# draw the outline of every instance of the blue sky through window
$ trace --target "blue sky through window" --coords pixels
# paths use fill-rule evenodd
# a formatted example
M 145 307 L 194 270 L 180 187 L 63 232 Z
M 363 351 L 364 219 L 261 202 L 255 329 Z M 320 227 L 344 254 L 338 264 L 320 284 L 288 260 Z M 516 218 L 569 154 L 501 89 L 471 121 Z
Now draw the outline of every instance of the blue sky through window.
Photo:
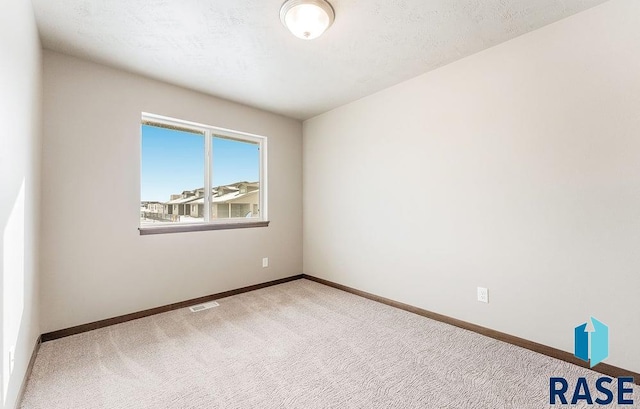
M 255 182 L 259 181 L 259 144 L 214 137 L 212 144 L 213 163 L 212 186 L 219 186 L 244 181 L 251 182 Z
M 204 187 L 204 168 L 205 164 L 204 153 L 204 136 L 195 134 L 147 125 L 142 125 L 141 201 L 157 201 L 164 202 L 169 200 L 171 194 L 179 194 L 185 190 L 191 190 Z M 258 145 L 250 143 L 214 137 L 212 146 L 213 150 L 213 186 L 229 184 L 241 181 L 256 182 L 259 178 L 259 154 Z

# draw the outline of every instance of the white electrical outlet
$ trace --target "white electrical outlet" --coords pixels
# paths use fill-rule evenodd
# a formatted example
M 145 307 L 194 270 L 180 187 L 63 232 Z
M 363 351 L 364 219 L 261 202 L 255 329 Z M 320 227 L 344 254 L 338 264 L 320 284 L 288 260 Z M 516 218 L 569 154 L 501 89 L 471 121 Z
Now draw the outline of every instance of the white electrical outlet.
M 479 287 L 477 289 L 477 300 L 480 302 L 488 303 L 489 301 L 489 297 L 488 290 L 487 288 Z
M 269 261 L 268 257 L 266 257 L 262 259 L 262 267 L 265 268 L 269 266 Z
M 14 368 L 15 360 L 15 347 L 11 347 L 9 351 L 9 369 L 10 373 L 12 373 Z

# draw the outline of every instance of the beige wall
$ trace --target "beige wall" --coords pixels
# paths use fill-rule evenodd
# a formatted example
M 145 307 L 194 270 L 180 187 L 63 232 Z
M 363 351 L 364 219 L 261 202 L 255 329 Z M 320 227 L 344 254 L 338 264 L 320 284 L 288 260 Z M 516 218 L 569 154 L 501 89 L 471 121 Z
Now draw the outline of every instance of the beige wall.
M 610 326 L 611 349 L 608 363 L 640 372 L 640 161 L 640 6 L 637 0 L 615 0 L 304 122 L 304 269 L 306 273 L 572 352 L 574 327 L 593 315 Z M 484 286 L 490 289 L 490 304 L 476 302 L 476 286 Z
M 192 298 L 298 274 L 302 272 L 302 199 L 301 122 L 176 87 L 103 66 L 44 51 L 44 129 L 42 239 L 42 331 L 46 332 Z M 141 236 L 137 229 L 139 223 L 140 117 L 142 111 L 268 136 L 269 152 L 269 227 L 262 228 Z M 261 257 L 270 257 L 269 268 L 261 268 Z M 104 201 L 112 203 L 108 212 L 94 211 L 103 208 Z M 84 203 L 69 207 L 68 203 Z
M 0 1 L 0 296 L 1 322 L 0 326 L 1 366 L 0 374 L 2 381 L 0 407 L 12 409 L 15 405 L 36 340 L 40 333 L 38 310 L 38 237 L 39 209 L 41 73 L 41 50 L 30 1 L 16 0 Z M 13 369 L 9 358 L 10 351 L 14 353 Z

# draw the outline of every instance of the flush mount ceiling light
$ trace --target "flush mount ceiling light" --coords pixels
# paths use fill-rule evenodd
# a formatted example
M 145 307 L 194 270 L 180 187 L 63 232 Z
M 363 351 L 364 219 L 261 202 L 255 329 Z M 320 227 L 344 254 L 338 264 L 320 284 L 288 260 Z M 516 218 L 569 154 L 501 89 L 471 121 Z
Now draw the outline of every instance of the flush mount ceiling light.
M 326 0 L 287 0 L 282 6 L 280 10 L 280 17 L 283 24 L 297 37 L 308 40 L 319 37 L 333 23 L 335 16 L 332 6 Z

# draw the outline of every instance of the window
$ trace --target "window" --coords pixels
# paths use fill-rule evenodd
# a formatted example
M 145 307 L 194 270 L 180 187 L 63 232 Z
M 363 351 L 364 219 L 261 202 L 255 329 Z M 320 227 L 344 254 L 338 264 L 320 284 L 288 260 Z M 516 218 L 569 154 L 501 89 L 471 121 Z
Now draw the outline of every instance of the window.
M 143 113 L 141 127 L 141 190 L 140 233 L 147 234 L 247 227 L 260 227 L 268 225 L 266 214 L 266 138 L 259 136 Z

